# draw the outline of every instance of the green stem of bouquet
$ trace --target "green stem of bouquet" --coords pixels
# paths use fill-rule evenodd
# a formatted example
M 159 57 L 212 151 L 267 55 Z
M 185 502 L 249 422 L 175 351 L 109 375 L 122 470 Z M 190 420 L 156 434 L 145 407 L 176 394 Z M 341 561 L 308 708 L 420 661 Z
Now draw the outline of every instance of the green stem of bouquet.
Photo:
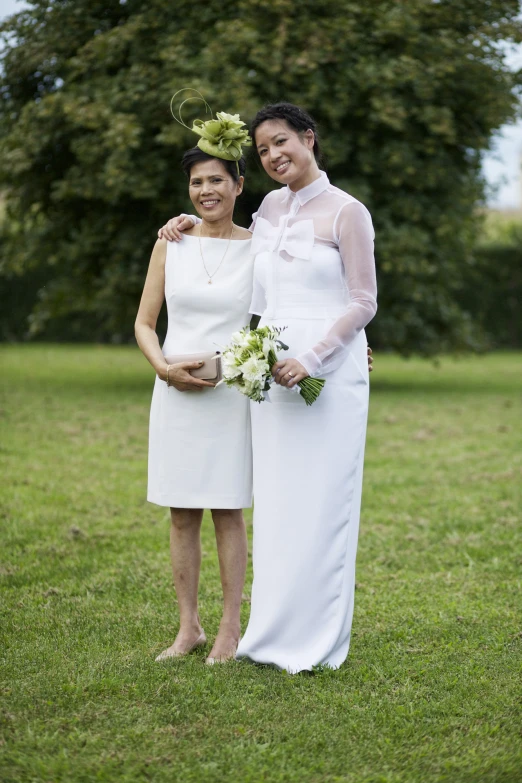
M 298 382 L 301 392 L 300 392 L 307 406 L 312 405 L 318 398 L 325 384 L 325 380 L 317 378 L 307 377 Z M 268 361 L 271 369 L 277 361 L 277 357 L 273 350 L 270 350 L 268 354 Z
M 313 404 L 319 396 L 325 384 L 325 380 L 317 378 L 307 377 L 297 383 L 300 388 L 302 396 L 308 406 Z

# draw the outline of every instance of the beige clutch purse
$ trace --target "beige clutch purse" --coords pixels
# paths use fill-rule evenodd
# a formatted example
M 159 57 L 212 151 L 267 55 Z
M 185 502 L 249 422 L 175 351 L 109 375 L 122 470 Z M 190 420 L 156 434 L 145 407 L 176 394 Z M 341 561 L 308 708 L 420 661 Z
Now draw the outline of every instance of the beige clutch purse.
M 171 355 L 164 358 L 168 364 L 175 364 L 200 361 L 204 362 L 201 367 L 190 369 L 189 373 L 193 376 L 200 379 L 218 383 L 222 378 L 221 354 L 218 350 L 214 352 L 205 352 L 190 354 Z

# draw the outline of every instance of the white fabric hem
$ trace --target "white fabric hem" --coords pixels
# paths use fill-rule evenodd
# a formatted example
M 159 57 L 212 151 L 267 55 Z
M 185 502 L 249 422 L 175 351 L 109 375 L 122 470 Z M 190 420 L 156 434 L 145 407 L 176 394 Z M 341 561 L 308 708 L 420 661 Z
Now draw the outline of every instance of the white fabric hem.
M 258 658 L 254 657 L 254 654 L 242 653 L 236 654 L 236 660 L 243 661 L 254 664 L 272 666 L 280 671 L 284 671 L 292 675 L 298 674 L 303 671 L 313 671 L 314 667 L 323 666 L 333 670 L 339 669 L 346 657 L 339 663 L 322 662 L 317 664 L 305 663 L 296 663 L 284 665 L 276 662 L 272 658 L 263 656 Z
M 184 496 L 169 496 L 168 499 L 162 495 L 156 495 L 150 492 L 147 496 L 147 501 L 159 506 L 168 507 L 194 509 L 219 509 L 232 510 L 252 507 L 252 499 L 245 496 L 234 496 L 197 498 Z

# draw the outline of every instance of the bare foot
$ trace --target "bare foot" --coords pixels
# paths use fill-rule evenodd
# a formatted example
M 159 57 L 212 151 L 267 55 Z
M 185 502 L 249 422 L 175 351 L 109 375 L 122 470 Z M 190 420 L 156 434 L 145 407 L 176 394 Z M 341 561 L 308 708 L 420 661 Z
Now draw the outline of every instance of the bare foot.
M 209 665 L 213 665 L 214 663 L 223 662 L 234 659 L 239 642 L 240 636 L 240 631 L 239 627 L 227 625 L 221 626 L 211 651 L 205 662 Z
M 180 630 L 173 644 L 168 648 L 162 652 L 156 657 L 155 661 L 161 661 L 171 657 L 180 657 L 188 654 L 198 647 L 205 645 L 207 641 L 205 634 L 202 628 L 197 629 Z

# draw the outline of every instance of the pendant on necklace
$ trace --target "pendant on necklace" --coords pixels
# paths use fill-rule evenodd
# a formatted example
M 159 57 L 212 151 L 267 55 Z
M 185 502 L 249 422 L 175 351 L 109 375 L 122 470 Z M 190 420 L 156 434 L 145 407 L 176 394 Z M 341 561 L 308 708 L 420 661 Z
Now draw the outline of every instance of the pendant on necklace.
M 208 284 L 212 284 L 212 280 L 210 278 L 208 281 Z

